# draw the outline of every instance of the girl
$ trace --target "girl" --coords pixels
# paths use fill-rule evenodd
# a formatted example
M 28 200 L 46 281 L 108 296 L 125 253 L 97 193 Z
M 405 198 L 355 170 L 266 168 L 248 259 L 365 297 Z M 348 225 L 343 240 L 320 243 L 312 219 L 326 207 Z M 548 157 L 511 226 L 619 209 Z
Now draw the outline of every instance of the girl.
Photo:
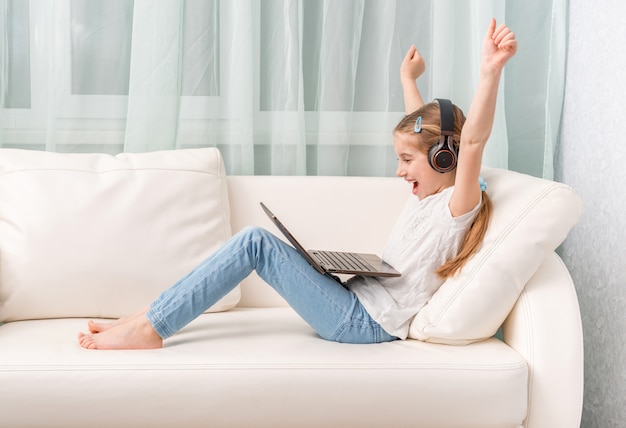
M 440 106 L 437 102 L 424 105 L 414 80 L 424 72 L 423 60 L 413 46 L 402 63 L 401 72 L 407 115 L 394 129 L 394 147 L 399 161 L 397 174 L 411 184 L 413 196 L 400 216 L 382 256 L 403 274 L 398 278 L 368 278 L 357 276 L 342 285 L 330 276 L 318 274 L 293 248 L 263 229 L 250 227 L 235 235 L 210 257 L 166 291 L 148 308 L 134 315 L 109 323 L 88 322 L 90 333 L 78 333 L 80 346 L 90 349 L 145 349 L 161 347 L 164 339 L 174 334 L 222 297 L 255 269 L 324 339 L 352 343 L 377 343 L 407 338 L 410 322 L 446 278 L 456 273 L 479 246 L 488 222 L 490 204 L 478 181 L 483 150 L 492 128 L 499 81 L 504 65 L 517 51 L 515 35 L 504 24 L 496 29 L 496 22 L 492 19 L 483 42 L 479 85 L 465 121 L 460 110 L 454 106 L 453 144 L 458 151 L 458 160 L 455 168 L 443 173 L 435 170 L 428 161 L 428 152 L 440 137 Z

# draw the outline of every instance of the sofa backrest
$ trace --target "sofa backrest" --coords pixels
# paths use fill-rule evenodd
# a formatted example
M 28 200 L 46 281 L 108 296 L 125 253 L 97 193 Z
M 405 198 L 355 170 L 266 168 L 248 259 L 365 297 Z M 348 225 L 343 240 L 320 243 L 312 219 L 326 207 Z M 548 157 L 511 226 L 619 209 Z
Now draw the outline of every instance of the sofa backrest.
M 376 253 L 380 255 L 398 215 L 411 194 L 409 185 L 401 179 L 393 177 L 338 177 L 272 176 L 227 176 L 231 212 L 231 225 L 233 233 L 249 225 L 261 226 L 282 237 L 280 233 L 258 204 L 263 201 L 292 232 L 305 248 Z M 241 306 L 285 306 L 286 302 L 257 276 L 253 274 L 242 283 Z
M 99 154 L 63 154 L 0 148 L 0 322 L 28 319 L 64 317 L 120 317 L 148 304 L 159 294 L 219 247 L 232 233 L 248 225 L 261 225 L 279 234 L 258 204 L 262 201 L 272 209 L 307 248 L 381 253 L 396 219 L 411 194 L 409 185 L 399 178 L 369 177 L 284 177 L 268 176 L 226 177 L 221 156 L 215 148 L 114 155 Z M 432 342 L 462 344 L 490 337 L 506 318 L 526 284 L 549 253 L 563 241 L 580 216 L 583 207 L 577 195 L 564 184 L 499 169 L 483 168 L 482 174 L 488 183 L 488 192 L 494 204 L 493 217 L 481 249 L 456 276 L 447 280 L 412 322 L 409 337 Z M 225 310 L 236 306 L 282 306 L 286 303 L 254 274 L 212 310 Z

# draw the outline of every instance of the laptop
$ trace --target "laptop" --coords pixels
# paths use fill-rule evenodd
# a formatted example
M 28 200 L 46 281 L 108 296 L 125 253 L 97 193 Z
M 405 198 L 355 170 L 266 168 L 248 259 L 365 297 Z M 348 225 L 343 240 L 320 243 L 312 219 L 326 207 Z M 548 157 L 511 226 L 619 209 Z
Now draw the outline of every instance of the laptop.
M 349 274 L 365 276 L 396 277 L 402 275 L 376 255 L 371 254 L 316 250 L 306 250 L 295 238 L 276 216 L 261 201 L 260 205 L 268 216 L 288 240 L 303 257 L 317 270 L 323 274 L 327 273 L 336 274 Z

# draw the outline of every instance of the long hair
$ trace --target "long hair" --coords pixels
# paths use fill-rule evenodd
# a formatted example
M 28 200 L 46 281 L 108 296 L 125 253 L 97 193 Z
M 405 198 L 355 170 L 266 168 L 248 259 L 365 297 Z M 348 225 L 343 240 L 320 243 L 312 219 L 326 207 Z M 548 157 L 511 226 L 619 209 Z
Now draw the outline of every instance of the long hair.
M 394 133 L 412 134 L 415 147 L 427 155 L 432 146 L 436 144 L 440 137 L 440 117 L 439 104 L 434 101 L 423 106 L 414 112 L 404 117 L 394 129 Z M 488 227 L 492 211 L 492 203 L 486 192 L 482 191 L 482 203 L 477 215 L 465 236 L 458 253 L 455 257 L 447 261 L 436 270 L 436 274 L 443 279 L 450 278 L 463 268 L 469 259 L 477 252 L 481 245 Z M 465 121 L 465 117 L 461 109 L 453 104 L 454 114 L 454 127 L 453 138 L 455 146 L 458 152 L 461 131 Z M 414 129 L 416 120 L 421 116 L 421 131 L 417 134 Z M 463 154 L 459 152 L 459 157 Z

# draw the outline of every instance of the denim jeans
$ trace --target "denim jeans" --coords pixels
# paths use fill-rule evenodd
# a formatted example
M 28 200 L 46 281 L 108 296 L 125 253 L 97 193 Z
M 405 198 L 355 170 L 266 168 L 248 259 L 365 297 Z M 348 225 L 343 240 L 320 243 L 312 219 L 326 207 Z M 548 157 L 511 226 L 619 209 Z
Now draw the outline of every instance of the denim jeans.
M 321 274 L 291 247 L 266 230 L 256 227 L 249 227 L 236 234 L 212 255 L 161 295 L 150 307 L 146 316 L 162 339 L 171 336 L 202 313 L 230 291 L 254 270 L 260 277 L 277 291 L 304 320 L 322 337 L 328 340 L 350 343 L 379 343 L 398 339 L 385 332 L 379 324 L 371 318 L 353 293 L 332 277 Z

